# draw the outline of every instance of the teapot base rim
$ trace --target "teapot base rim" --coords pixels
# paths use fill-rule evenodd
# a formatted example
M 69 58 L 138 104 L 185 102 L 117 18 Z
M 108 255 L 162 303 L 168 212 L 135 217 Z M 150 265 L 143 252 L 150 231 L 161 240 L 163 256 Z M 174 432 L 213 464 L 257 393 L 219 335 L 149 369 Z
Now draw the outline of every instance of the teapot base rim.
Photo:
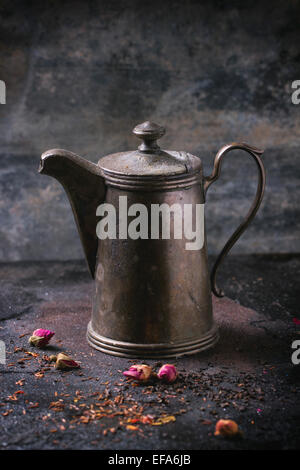
M 188 341 L 167 343 L 145 344 L 141 344 L 126 342 L 115 340 L 99 335 L 93 328 L 90 321 L 87 330 L 87 340 L 90 346 L 97 350 L 110 355 L 129 358 L 144 358 L 153 359 L 178 357 L 195 354 L 206 350 L 213 347 L 218 342 L 219 338 L 218 328 L 214 324 L 211 329 L 199 338 Z

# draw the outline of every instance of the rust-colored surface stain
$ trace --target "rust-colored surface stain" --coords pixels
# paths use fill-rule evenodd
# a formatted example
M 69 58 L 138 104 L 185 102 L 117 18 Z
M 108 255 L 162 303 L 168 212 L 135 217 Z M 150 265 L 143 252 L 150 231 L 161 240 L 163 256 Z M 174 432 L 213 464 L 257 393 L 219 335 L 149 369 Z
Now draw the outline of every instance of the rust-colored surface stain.
M 225 364 L 246 369 L 253 367 L 261 353 L 261 349 L 267 352 L 270 342 L 264 329 L 258 325 L 262 318 L 258 312 L 242 306 L 238 303 L 226 297 L 219 299 L 213 298 L 214 316 L 220 331 L 220 340 L 216 347 L 204 355 L 215 361 L 221 361 Z M 92 362 L 95 367 L 100 367 L 103 359 L 103 353 L 93 350 L 86 342 L 86 329 L 91 313 L 91 300 L 87 295 L 75 301 L 71 300 L 60 300 L 40 303 L 38 316 L 36 320 L 56 332 L 56 338 L 63 339 L 63 346 L 78 358 L 81 353 L 89 353 L 92 358 Z M 182 359 L 187 363 L 193 361 L 193 357 L 186 357 Z M 22 328 L 17 328 L 17 333 L 22 332 Z M 197 358 L 201 358 L 201 353 Z M 113 357 L 108 356 L 113 361 Z

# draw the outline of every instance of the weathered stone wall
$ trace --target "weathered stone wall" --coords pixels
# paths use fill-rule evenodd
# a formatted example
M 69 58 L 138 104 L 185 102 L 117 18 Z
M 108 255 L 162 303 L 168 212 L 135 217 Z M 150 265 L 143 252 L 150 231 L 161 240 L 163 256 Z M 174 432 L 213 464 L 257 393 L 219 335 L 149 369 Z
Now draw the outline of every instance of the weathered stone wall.
M 291 103 L 291 82 L 300 78 L 300 3 L 296 1 L 181 1 L 94 1 L 62 2 L 1 2 L 0 79 L 5 81 L 7 88 L 7 103 L 0 106 L 0 259 L 7 261 L 30 259 L 69 259 L 82 257 L 82 251 L 66 196 L 56 180 L 37 174 L 39 155 L 48 148 L 59 147 L 69 149 L 94 161 L 107 153 L 136 148 L 137 142 L 131 131 L 135 124 L 151 119 L 167 127 L 167 135 L 160 141 L 163 148 L 183 149 L 202 157 L 207 175 L 211 171 L 213 156 L 221 145 L 238 139 L 265 149 L 264 159 L 267 171 L 267 188 L 263 205 L 254 222 L 234 250 L 242 253 L 299 252 L 299 177 L 300 107 Z M 256 183 L 256 166 L 246 154 L 235 152 L 228 156 L 222 168 L 222 178 L 209 190 L 206 211 L 209 251 L 216 253 L 247 211 L 254 196 Z

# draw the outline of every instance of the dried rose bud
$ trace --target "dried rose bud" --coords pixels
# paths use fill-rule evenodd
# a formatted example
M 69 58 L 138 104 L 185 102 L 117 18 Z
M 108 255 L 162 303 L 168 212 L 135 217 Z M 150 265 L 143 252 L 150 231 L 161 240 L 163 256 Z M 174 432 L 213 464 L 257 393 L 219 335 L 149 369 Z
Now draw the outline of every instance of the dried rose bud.
M 174 365 L 169 364 L 165 364 L 160 368 L 158 373 L 157 376 L 159 379 L 164 381 L 168 383 L 171 383 L 175 381 L 177 377 L 177 370 Z
M 216 436 L 220 435 L 224 437 L 232 437 L 236 436 L 240 434 L 240 431 L 238 425 L 235 421 L 231 420 L 227 420 L 221 419 L 216 423 L 215 431 L 214 435 Z
M 138 364 L 140 365 L 134 365 L 130 367 L 128 371 L 124 371 L 123 373 L 126 377 L 131 378 L 137 381 L 147 382 L 152 376 L 152 368 L 149 366 L 142 364 Z
M 64 353 L 60 353 L 57 355 L 55 367 L 58 369 L 65 370 L 69 369 L 78 368 L 80 367 L 78 363 L 75 361 L 69 356 Z
M 48 344 L 50 340 L 54 335 L 55 333 L 49 330 L 43 329 L 38 329 L 34 331 L 32 335 L 29 339 L 29 343 L 34 346 L 41 348 L 42 348 Z

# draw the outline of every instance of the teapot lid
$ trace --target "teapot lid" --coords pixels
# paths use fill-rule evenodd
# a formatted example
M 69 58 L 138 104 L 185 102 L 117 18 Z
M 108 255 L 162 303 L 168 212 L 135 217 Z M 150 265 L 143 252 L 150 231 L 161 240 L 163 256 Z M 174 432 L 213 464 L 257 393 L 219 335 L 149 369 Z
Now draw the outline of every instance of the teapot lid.
M 165 134 L 165 128 L 150 121 L 147 121 L 138 125 L 133 129 L 133 133 L 143 141 L 137 150 L 111 154 L 101 158 L 97 163 L 105 173 L 112 173 L 136 176 L 164 176 L 193 172 L 201 169 L 201 160 L 197 157 L 182 151 L 161 150 L 156 141 Z

